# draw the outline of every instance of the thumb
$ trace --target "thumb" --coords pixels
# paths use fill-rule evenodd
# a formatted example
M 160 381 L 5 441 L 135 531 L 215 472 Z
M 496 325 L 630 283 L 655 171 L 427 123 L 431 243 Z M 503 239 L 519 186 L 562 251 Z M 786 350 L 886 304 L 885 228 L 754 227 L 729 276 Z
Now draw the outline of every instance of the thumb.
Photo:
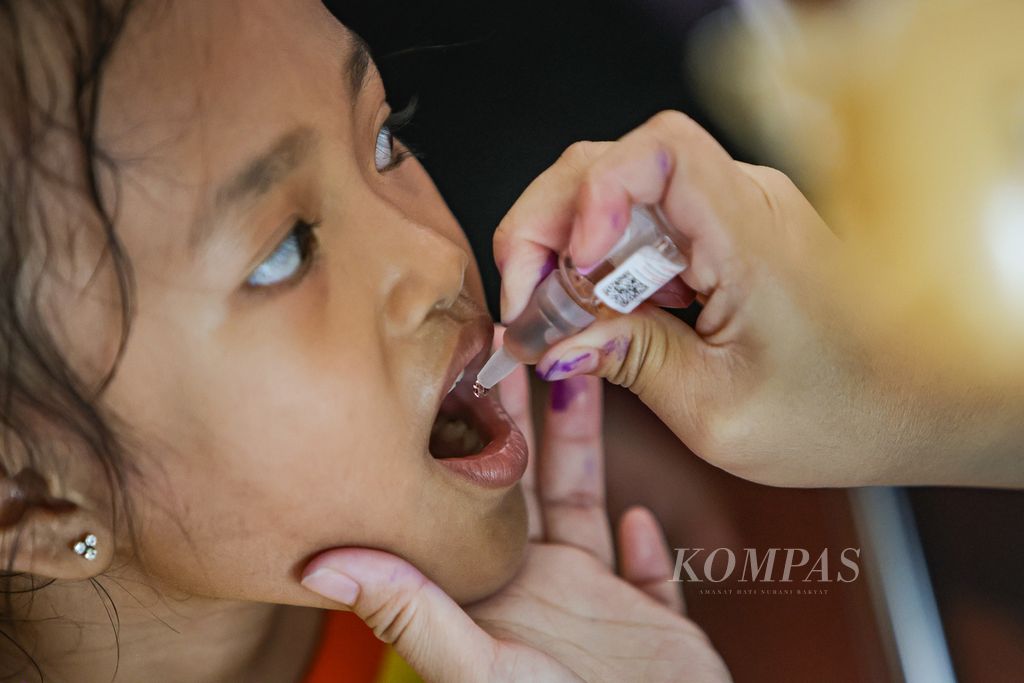
M 325 551 L 308 564 L 303 574 L 302 583 L 307 589 L 350 608 L 372 629 L 378 638 L 389 644 L 427 681 L 464 682 L 486 680 L 494 655 L 495 643 L 449 596 L 410 564 L 395 556 L 382 551 L 362 548 L 345 548 Z
M 707 345 L 693 329 L 672 315 L 656 306 L 645 304 L 628 315 L 599 320 L 579 334 L 561 341 L 546 352 L 537 365 L 537 375 L 549 382 L 583 374 L 597 375 L 632 391 L 649 407 L 681 438 L 693 435 L 696 425 L 692 423 L 699 411 L 686 410 L 684 406 L 693 405 L 695 391 L 705 384 L 702 374 L 707 374 L 707 364 L 701 360 Z

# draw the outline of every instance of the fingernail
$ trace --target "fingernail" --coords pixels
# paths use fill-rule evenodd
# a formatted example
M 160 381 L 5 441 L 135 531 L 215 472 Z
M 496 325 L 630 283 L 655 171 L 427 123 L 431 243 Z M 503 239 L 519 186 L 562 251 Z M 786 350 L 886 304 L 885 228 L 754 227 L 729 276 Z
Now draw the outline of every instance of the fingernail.
M 593 371 L 598 366 L 598 355 L 593 350 L 581 351 L 577 349 L 566 354 L 561 358 L 550 364 L 543 363 L 537 366 L 537 374 L 546 381 L 560 380 Z
M 328 568 L 320 568 L 304 578 L 301 582 L 304 587 L 327 598 L 348 606 L 353 606 L 358 597 L 360 589 L 358 584 L 348 576 Z
M 578 256 L 580 252 L 584 247 L 586 239 L 581 226 L 581 221 L 579 215 L 574 215 L 571 231 L 570 254 L 573 266 L 579 273 L 585 276 L 589 274 L 598 264 L 585 265 L 578 261 Z
M 687 308 L 693 300 L 692 296 L 688 296 L 678 292 L 664 292 L 659 295 L 656 303 L 661 307 L 674 308 Z

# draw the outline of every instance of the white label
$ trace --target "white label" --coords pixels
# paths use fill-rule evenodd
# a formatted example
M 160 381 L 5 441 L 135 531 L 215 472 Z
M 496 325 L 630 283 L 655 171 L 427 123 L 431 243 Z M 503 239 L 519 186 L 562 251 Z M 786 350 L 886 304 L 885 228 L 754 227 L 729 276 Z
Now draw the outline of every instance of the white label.
M 653 247 L 648 245 L 640 248 L 621 264 L 611 273 L 600 280 L 595 287 L 595 296 L 607 306 L 621 313 L 630 313 L 641 303 L 685 269 L 685 265 L 677 264 L 661 254 Z

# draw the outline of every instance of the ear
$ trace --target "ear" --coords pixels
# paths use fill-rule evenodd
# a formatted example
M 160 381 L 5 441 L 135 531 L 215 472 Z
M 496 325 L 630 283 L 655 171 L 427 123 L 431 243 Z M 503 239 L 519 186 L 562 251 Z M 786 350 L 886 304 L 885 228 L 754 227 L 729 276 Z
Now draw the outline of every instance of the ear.
M 99 511 L 91 510 L 65 498 L 54 497 L 49 493 L 46 480 L 35 471 L 26 468 L 14 475 L 7 475 L 0 467 L 0 562 L 6 570 L 13 550 L 13 570 L 47 578 L 71 580 L 81 580 L 99 575 L 109 567 L 113 556 L 114 542 L 111 525 Z M 84 541 L 89 534 L 96 536 L 95 558 L 90 560 L 75 551 L 76 544 Z

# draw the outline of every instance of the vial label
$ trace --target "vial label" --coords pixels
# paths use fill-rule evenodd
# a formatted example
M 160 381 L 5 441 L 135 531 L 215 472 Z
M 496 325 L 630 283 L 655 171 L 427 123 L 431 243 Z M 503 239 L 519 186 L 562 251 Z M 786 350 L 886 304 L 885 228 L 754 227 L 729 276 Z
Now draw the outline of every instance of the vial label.
M 640 248 L 609 274 L 600 280 L 595 287 L 595 296 L 608 307 L 620 313 L 630 313 L 641 303 L 685 269 L 686 266 L 674 262 L 663 255 L 653 246 L 648 245 Z

